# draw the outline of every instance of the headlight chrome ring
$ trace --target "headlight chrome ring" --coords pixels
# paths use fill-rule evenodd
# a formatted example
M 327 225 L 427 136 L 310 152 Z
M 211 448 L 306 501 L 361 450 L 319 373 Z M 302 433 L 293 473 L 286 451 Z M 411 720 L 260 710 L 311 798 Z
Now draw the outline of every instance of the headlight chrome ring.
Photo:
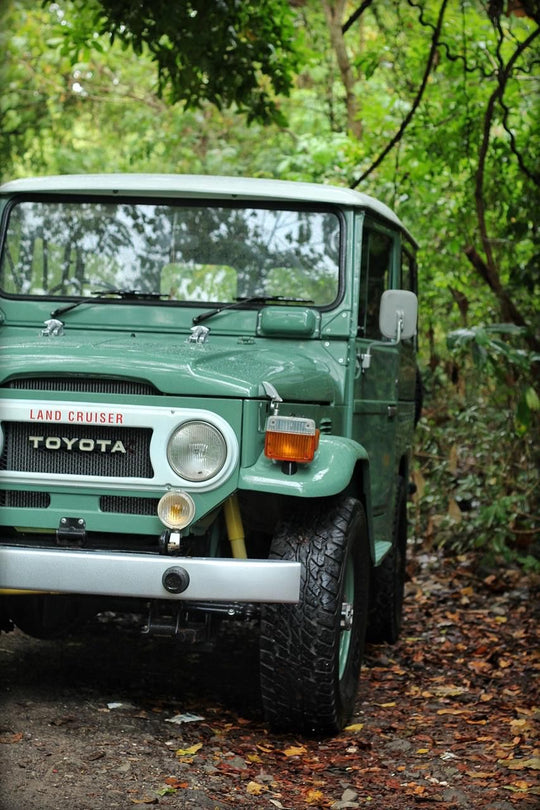
M 196 482 L 203 482 L 215 477 L 222 469 L 227 459 L 227 446 L 224 436 L 218 428 L 206 421 L 193 420 L 183 423 L 172 434 L 168 442 L 167 451 L 167 458 L 170 465 L 176 474 L 187 481 Z

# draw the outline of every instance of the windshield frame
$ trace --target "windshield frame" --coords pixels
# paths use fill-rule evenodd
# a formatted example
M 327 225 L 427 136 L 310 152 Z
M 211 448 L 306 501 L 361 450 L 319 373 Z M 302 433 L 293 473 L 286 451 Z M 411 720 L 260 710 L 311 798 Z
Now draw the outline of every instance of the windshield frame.
M 326 303 L 309 303 L 310 308 L 323 312 L 332 311 L 342 302 L 345 290 L 345 265 L 348 223 L 343 209 L 339 206 L 324 202 L 303 203 L 286 199 L 268 200 L 241 198 L 232 200 L 228 198 L 184 197 L 138 194 L 74 194 L 37 192 L 16 194 L 5 201 L 0 228 L 0 262 L 4 261 L 5 245 L 11 213 L 17 205 L 26 202 L 60 205 L 64 203 L 71 205 L 84 204 L 95 204 L 141 206 L 166 206 L 171 208 L 246 209 L 322 214 L 328 214 L 336 217 L 338 226 L 337 234 L 339 241 L 337 256 L 336 294 L 333 300 Z M 143 294 L 133 297 L 90 297 L 86 294 L 28 294 L 7 292 L 0 288 L 0 298 L 17 300 L 62 303 L 78 302 L 96 305 L 129 305 L 197 309 L 218 307 L 231 301 L 209 298 L 198 300 L 161 300 L 149 294 L 147 299 Z M 258 303 L 247 301 L 238 301 L 238 308 L 259 308 Z M 289 301 L 283 305 L 307 305 Z

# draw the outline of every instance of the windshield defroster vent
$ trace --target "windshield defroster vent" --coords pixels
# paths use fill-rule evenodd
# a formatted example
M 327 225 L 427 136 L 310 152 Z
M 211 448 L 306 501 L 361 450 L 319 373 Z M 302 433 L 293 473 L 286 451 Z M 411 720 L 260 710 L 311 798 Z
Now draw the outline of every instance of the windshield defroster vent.
M 113 378 L 92 378 L 72 376 L 74 377 L 32 378 L 20 378 L 9 381 L 5 384 L 7 388 L 22 390 L 37 390 L 63 392 L 85 392 L 107 394 L 146 395 L 154 396 L 162 393 L 149 383 Z

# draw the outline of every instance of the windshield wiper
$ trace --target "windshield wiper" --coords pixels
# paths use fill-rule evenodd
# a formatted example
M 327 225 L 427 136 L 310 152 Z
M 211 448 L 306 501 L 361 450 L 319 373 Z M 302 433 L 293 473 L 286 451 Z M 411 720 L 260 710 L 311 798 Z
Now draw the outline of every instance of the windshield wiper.
M 225 310 L 233 309 L 245 304 L 263 304 L 275 302 L 280 303 L 299 303 L 314 304 L 313 300 L 309 299 L 281 296 L 254 296 L 252 297 L 239 297 L 233 302 L 205 312 L 193 317 L 192 322 L 195 326 L 204 321 Z
M 125 300 L 138 300 L 168 298 L 168 294 L 163 294 L 155 292 L 145 292 L 137 290 L 110 289 L 104 290 L 96 290 L 91 293 L 94 298 L 84 298 L 70 304 L 57 308 L 51 312 L 51 317 L 55 318 L 85 303 L 92 303 L 96 300 L 110 296 L 116 297 Z

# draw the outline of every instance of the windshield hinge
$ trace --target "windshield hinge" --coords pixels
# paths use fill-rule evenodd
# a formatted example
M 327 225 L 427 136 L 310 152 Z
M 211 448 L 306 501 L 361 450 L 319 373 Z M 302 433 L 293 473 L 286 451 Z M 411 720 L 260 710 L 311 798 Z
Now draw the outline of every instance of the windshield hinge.
M 205 343 L 208 337 L 210 330 L 209 328 L 201 325 L 197 325 L 192 327 L 191 328 L 191 333 L 188 339 L 188 342 L 195 343 Z
M 64 333 L 64 323 L 56 318 L 52 318 L 44 321 L 44 328 L 41 333 L 42 336 L 62 336 Z

